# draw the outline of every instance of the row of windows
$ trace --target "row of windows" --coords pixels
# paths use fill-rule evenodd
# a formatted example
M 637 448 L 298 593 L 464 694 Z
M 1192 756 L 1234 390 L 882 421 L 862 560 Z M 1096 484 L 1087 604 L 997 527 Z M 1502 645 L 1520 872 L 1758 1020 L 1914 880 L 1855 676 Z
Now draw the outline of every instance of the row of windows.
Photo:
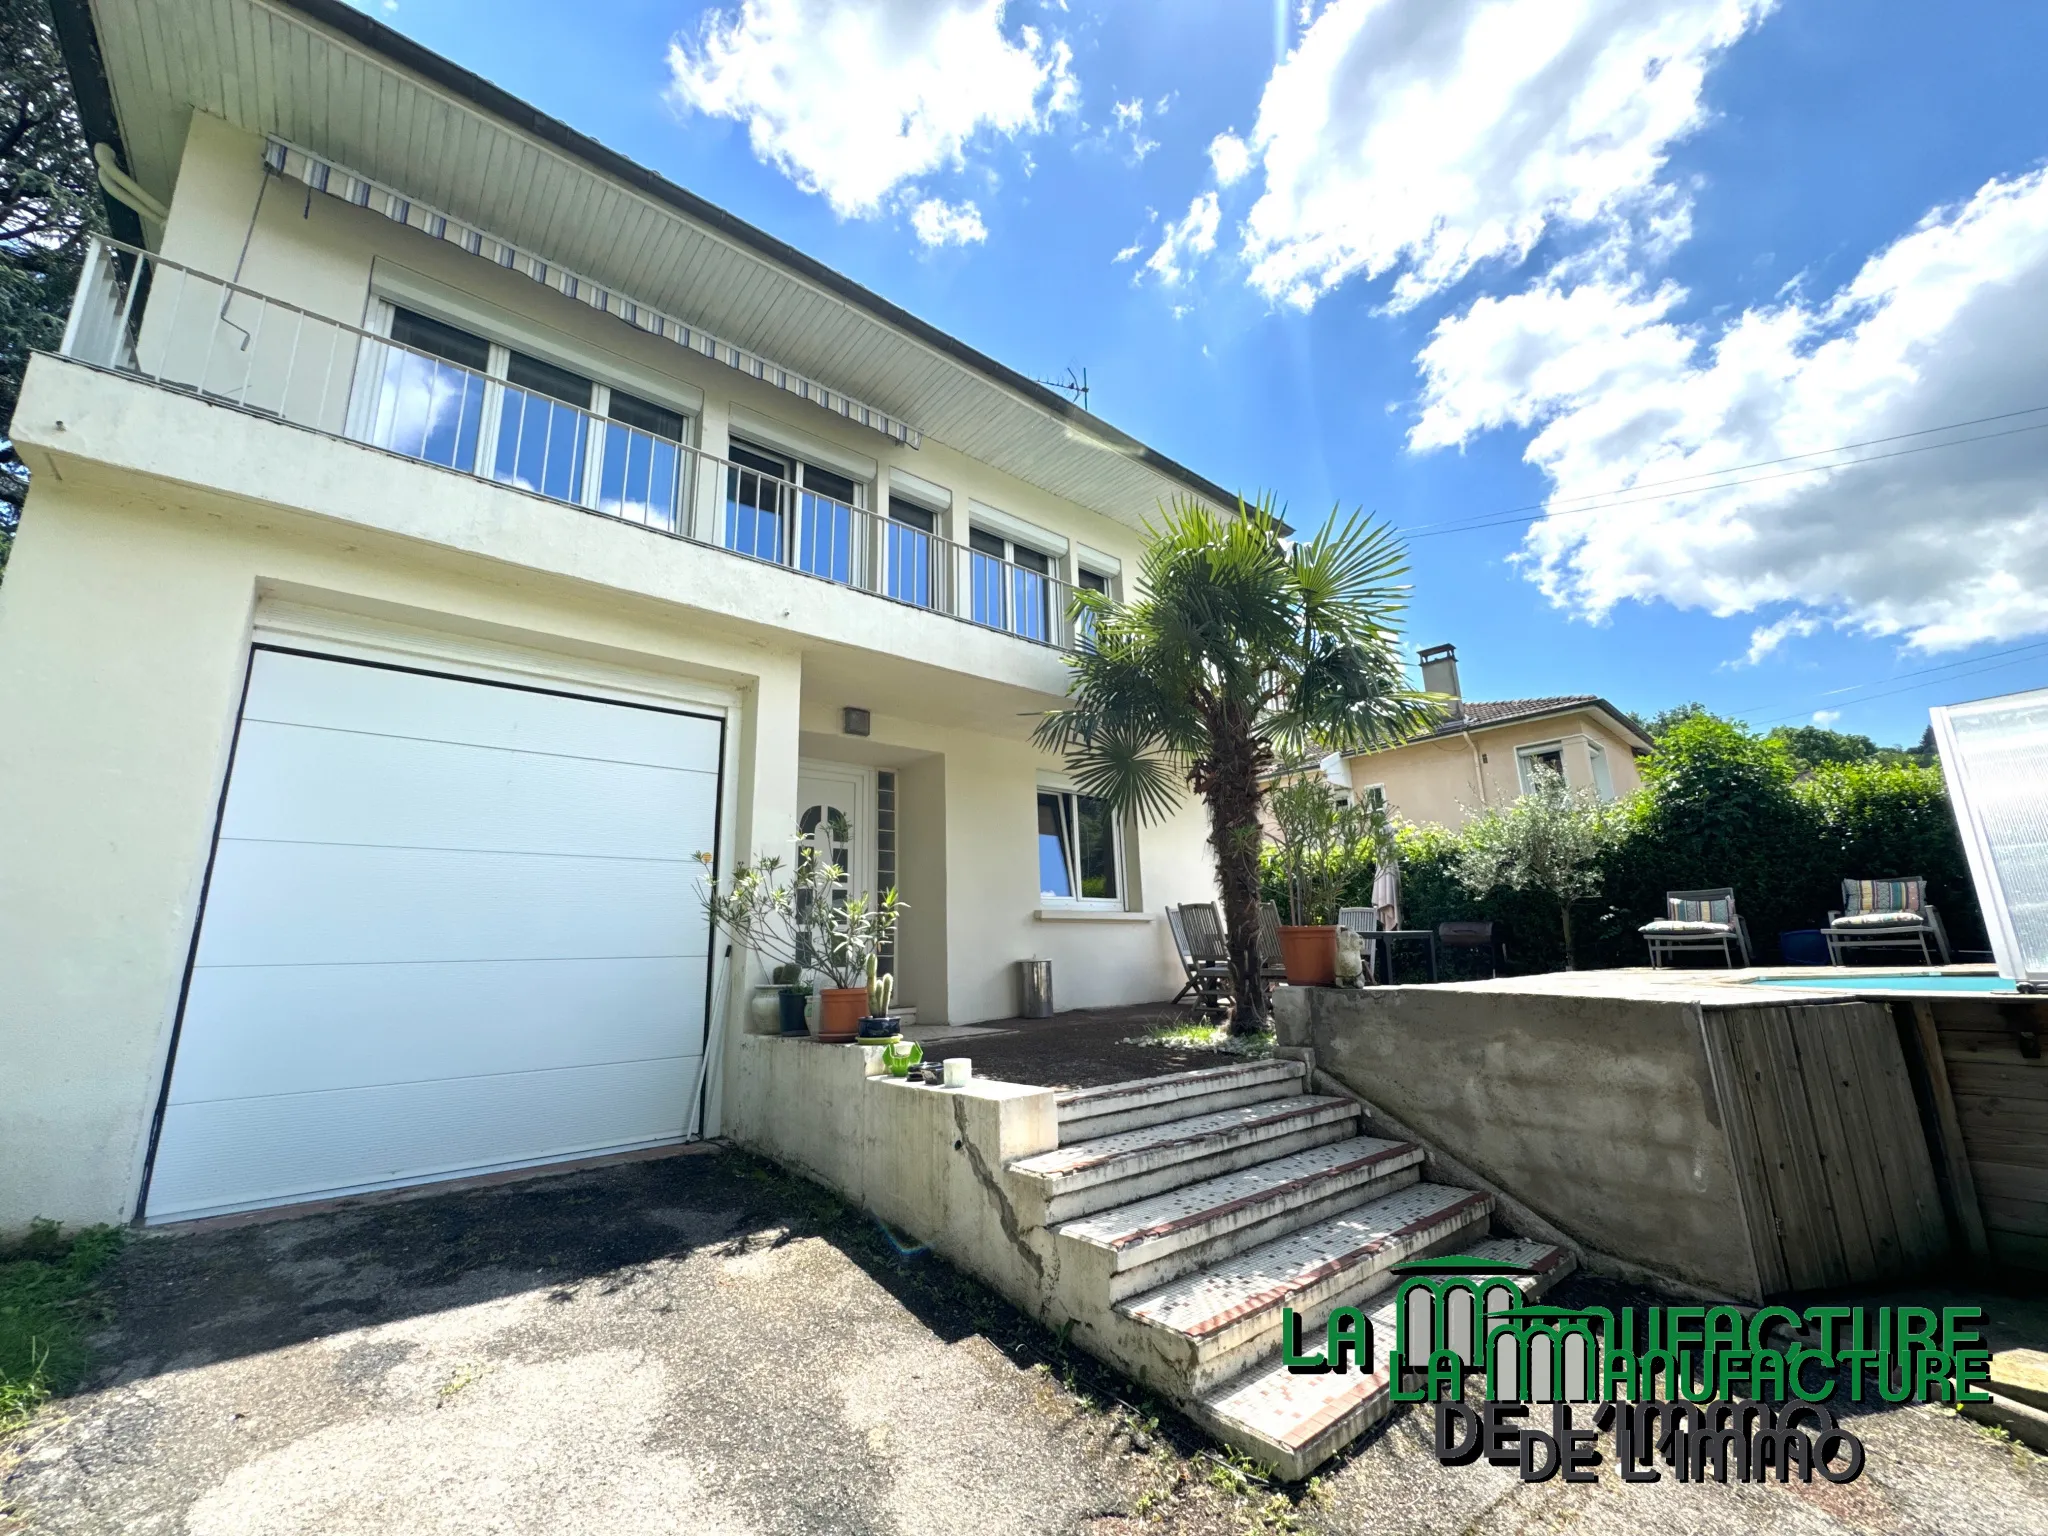
M 673 532 L 679 530 L 685 504 L 688 419 L 674 410 L 408 309 L 393 307 L 389 336 L 407 350 L 384 349 L 357 435 L 385 448 Z M 877 585 L 900 602 L 961 612 L 974 621 L 1043 642 L 1057 639 L 1061 614 L 1052 555 L 978 527 L 970 530 L 964 600 L 951 589 L 960 578 L 947 562 L 936 511 L 900 496 L 888 497 Z M 855 514 L 865 487 L 838 471 L 736 436 L 729 444 L 721 543 L 736 552 L 843 583 L 856 580 Z M 1083 568 L 1080 585 L 1107 594 L 1112 588 L 1107 575 Z

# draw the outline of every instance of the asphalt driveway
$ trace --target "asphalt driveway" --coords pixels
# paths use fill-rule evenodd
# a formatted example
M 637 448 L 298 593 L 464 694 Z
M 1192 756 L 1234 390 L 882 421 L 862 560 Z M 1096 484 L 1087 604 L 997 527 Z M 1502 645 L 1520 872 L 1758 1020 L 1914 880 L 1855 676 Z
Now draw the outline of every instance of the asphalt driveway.
M 1007 1533 L 1161 1531 L 1850 1531 L 2036 1533 L 2048 1529 L 2048 1465 L 1937 1408 L 1871 1414 L 1854 1424 L 1870 1448 L 1870 1471 L 1847 1488 L 1636 1487 L 1520 1485 L 1506 1471 L 1437 1468 L 1421 1420 L 1398 1420 L 1309 1487 L 1275 1491 L 1245 1477 L 1185 1428 L 992 1296 L 809 1185 L 744 1156 L 713 1151 L 480 1190 L 132 1243 L 109 1282 L 114 1326 L 99 1342 L 100 1376 L 0 1452 L 0 1531 L 200 1533 L 707 1532 Z

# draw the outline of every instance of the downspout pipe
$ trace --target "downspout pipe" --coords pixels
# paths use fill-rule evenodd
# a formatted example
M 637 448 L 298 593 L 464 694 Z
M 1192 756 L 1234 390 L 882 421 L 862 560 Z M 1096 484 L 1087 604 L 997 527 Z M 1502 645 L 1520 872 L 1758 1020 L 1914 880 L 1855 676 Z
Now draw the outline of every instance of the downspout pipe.
M 99 184 L 106 194 L 140 216 L 153 222 L 160 228 L 168 222 L 168 209 L 124 172 L 112 147 L 104 142 L 94 143 L 92 151 Z

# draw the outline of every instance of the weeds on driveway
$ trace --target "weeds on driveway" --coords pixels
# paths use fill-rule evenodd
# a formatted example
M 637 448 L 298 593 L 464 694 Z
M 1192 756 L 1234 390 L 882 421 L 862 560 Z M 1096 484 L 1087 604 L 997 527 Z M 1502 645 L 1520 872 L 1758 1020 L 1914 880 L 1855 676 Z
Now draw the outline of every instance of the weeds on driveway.
M 122 1248 L 125 1234 L 115 1227 L 91 1227 L 66 1237 L 55 1222 L 36 1221 L 25 1238 L 0 1250 L 0 1437 L 19 1429 L 45 1400 L 78 1384 L 90 1362 L 86 1336 L 104 1318 L 96 1282 Z

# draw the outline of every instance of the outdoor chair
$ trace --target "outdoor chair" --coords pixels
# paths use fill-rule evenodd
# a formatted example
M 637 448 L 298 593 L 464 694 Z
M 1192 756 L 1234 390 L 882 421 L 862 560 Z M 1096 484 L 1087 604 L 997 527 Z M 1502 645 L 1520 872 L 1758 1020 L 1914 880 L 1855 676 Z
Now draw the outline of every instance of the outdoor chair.
M 1450 920 L 1439 923 L 1437 931 L 1437 943 L 1441 950 L 1476 950 L 1485 952 L 1489 969 L 1489 978 L 1497 977 L 1506 960 L 1505 944 L 1498 923 L 1486 920 Z
M 1268 988 L 1285 980 L 1286 972 L 1280 937 L 1280 921 L 1277 903 L 1263 900 L 1259 906 L 1259 937 L 1260 975 Z
M 1213 1014 L 1221 1011 L 1223 994 L 1230 990 L 1232 982 L 1227 943 L 1220 915 L 1215 903 L 1187 903 L 1167 908 L 1169 920 L 1188 980 L 1174 1002 L 1193 993 L 1205 1011 Z
M 1733 888 L 1667 892 L 1667 917 L 1644 925 L 1639 930 L 1648 943 L 1652 967 L 1665 968 L 1677 953 L 1700 950 L 1720 951 L 1728 968 L 1736 968 L 1738 953 L 1742 967 L 1754 964 L 1746 924 L 1736 908 Z
M 1361 987 L 1375 983 L 1377 979 L 1377 965 L 1379 920 L 1377 910 L 1372 907 L 1341 907 L 1338 913 L 1338 926 L 1359 935 L 1364 961 L 1359 981 Z
M 1942 923 L 1934 906 L 1927 901 L 1923 877 L 1903 877 L 1879 880 L 1843 880 L 1843 908 L 1830 912 L 1825 933 L 1831 964 L 1844 966 L 1846 950 L 1863 948 L 1917 948 L 1926 964 L 1950 964 L 1951 952 Z

